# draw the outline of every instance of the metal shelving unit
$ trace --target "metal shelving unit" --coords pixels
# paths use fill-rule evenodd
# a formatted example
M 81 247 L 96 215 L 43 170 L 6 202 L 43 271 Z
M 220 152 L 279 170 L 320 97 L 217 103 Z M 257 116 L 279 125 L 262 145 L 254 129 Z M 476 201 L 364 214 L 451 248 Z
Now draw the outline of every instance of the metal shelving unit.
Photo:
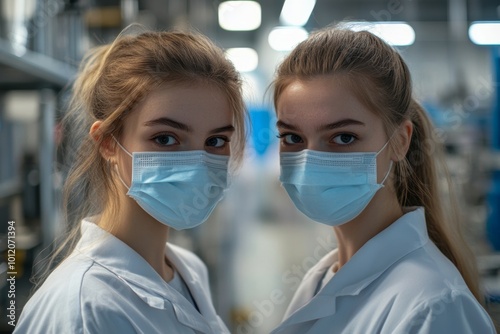
M 53 171 L 55 154 L 54 139 L 54 132 L 57 98 L 57 93 L 71 81 L 76 74 L 76 69 L 72 66 L 39 53 L 28 50 L 21 53 L 7 41 L 0 39 L 0 93 L 12 90 L 38 90 L 40 94 L 40 115 L 39 124 L 40 128 L 39 149 L 41 214 L 41 224 L 43 243 L 46 247 L 52 242 L 54 235 L 55 212 L 56 208 L 53 184 Z M 10 180 L 0 184 L 0 199 L 20 194 L 22 185 L 19 180 Z
M 64 87 L 76 74 L 76 69 L 72 66 L 39 53 L 27 50 L 21 54 L 7 41 L 0 39 L 0 90 L 25 89 L 31 89 L 50 88 L 57 91 Z

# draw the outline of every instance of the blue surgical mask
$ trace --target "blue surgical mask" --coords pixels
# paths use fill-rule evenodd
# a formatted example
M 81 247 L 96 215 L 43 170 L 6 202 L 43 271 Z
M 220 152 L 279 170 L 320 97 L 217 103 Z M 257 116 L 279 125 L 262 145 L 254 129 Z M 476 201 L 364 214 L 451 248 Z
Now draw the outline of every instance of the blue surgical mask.
M 206 221 L 213 210 L 222 197 L 227 185 L 229 156 L 210 154 L 202 150 L 175 152 L 135 152 L 131 154 L 115 139 L 120 148 L 132 157 L 132 179 L 129 187 L 123 180 L 117 170 L 118 177 L 128 190 L 127 195 L 132 198 L 150 215 L 160 222 L 177 230 L 189 229 L 197 226 Z
M 390 172 L 392 165 L 391 160 L 389 169 L 381 183 L 377 184 L 377 169 L 376 158 L 381 151 L 387 146 L 388 142 L 377 152 L 341 153 L 324 152 L 309 150 L 290 153 L 280 153 L 281 170 L 280 181 L 295 205 L 300 211 L 312 220 L 331 226 L 337 226 L 349 222 L 358 216 L 365 208 L 379 189 L 381 189 Z

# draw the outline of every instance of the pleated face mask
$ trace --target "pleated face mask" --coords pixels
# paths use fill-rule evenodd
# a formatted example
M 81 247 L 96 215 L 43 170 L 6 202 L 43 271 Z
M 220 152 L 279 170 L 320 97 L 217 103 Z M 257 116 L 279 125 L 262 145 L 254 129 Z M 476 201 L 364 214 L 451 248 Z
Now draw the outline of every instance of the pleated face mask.
M 201 150 L 177 152 L 135 152 L 131 154 L 115 139 L 117 143 L 132 159 L 132 178 L 130 187 L 124 182 L 117 170 L 118 175 L 121 181 L 128 189 L 127 195 L 135 200 L 147 213 L 160 222 L 177 230 L 193 228 L 205 222 L 217 204 L 223 198 L 223 193 L 228 184 L 228 168 L 229 156 L 211 154 Z
M 377 169 L 376 158 L 387 146 L 388 142 L 377 152 L 338 153 L 303 150 L 299 152 L 285 152 L 280 154 L 280 160 L 281 170 L 280 181 L 295 205 L 300 211 L 312 220 L 331 226 L 337 226 L 350 221 L 359 215 L 366 207 L 377 191 L 383 187 L 392 167 L 392 160 L 389 169 L 381 183 L 377 184 Z

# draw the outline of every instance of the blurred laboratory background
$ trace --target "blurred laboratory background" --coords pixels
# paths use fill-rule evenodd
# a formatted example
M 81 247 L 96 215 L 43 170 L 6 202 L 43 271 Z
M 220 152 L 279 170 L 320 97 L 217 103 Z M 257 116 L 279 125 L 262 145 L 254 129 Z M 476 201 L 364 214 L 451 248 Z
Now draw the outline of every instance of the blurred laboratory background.
M 244 164 L 232 180 L 232 186 L 208 222 L 197 229 L 173 233 L 171 241 L 196 252 L 209 267 L 213 300 L 218 312 L 233 333 L 268 333 L 280 320 L 303 274 L 336 244 L 332 229 L 310 221 L 296 210 L 279 183 L 278 143 L 273 105 L 269 88 L 277 63 L 313 30 L 347 20 L 354 24 L 369 23 L 369 28 L 397 48 L 410 66 L 417 97 L 426 107 L 437 128 L 437 136 L 445 148 L 445 157 L 451 172 L 453 191 L 462 210 L 465 236 L 477 257 L 489 311 L 496 320 L 500 320 L 500 0 L 275 0 L 243 1 L 193 0 L 0 0 L 0 253 L 0 287 L 1 331 L 8 332 L 4 311 L 8 304 L 6 279 L 8 221 L 16 221 L 16 297 L 17 317 L 30 294 L 32 269 L 67 228 L 60 210 L 61 191 L 68 168 L 66 158 L 59 152 L 67 135 L 60 126 L 69 87 L 82 57 L 90 47 L 112 41 L 124 27 L 136 22 L 155 30 L 196 30 L 208 36 L 224 49 L 244 78 L 246 101 L 252 126 Z

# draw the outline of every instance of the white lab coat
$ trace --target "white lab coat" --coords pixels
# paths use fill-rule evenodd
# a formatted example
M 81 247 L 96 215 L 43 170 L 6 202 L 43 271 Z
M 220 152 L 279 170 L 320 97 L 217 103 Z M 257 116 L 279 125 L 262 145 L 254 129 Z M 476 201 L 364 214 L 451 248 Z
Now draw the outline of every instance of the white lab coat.
M 141 256 L 120 240 L 103 230 L 95 224 L 84 220 L 82 224 L 82 236 L 74 252 L 48 278 L 27 303 L 15 328 L 15 333 L 121 333 L 230 333 L 216 313 L 212 304 L 209 290 L 207 269 L 200 259 L 191 252 L 170 244 L 166 248 L 166 255 L 187 285 L 198 307 L 199 311 L 181 294 L 164 281 L 161 277 Z
M 404 215 L 398 220 L 367 242 L 330 280 L 315 296 L 314 292 L 325 273 L 338 258 L 337 249 L 328 254 L 306 273 L 287 310 L 283 321 L 272 333 L 301 333 L 333 333 L 366 334 L 379 333 L 386 334 L 431 333 L 435 334 L 450 333 L 456 334 L 467 333 L 479 333 L 484 334 L 495 333 L 495 329 L 489 316 L 472 295 L 455 266 L 447 259 L 429 239 L 426 228 L 424 209 L 419 208 Z

